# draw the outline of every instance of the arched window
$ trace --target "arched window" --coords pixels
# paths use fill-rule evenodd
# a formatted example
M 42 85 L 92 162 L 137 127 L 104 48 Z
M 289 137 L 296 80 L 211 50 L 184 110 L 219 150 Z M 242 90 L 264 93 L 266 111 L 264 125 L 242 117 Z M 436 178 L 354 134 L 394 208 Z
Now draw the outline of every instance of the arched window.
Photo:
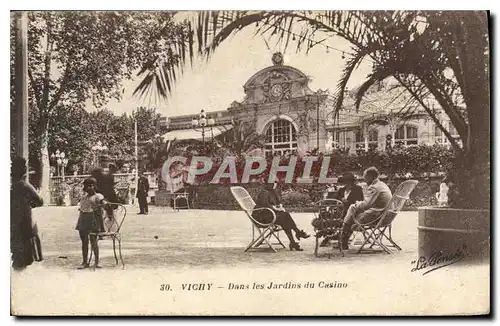
M 395 135 L 395 140 L 396 144 L 400 144 L 405 146 L 412 145 L 417 145 L 418 143 L 418 130 L 416 127 L 408 125 L 404 125 L 397 128 Z
M 449 144 L 449 140 L 448 139 L 440 128 L 436 125 L 435 128 L 435 134 L 434 132 L 435 139 L 435 143 L 440 144 Z M 458 139 L 460 138 L 458 133 L 456 129 L 453 125 L 450 124 L 448 128 L 450 135 L 454 138 L 458 140 L 459 144 L 462 142 Z
M 365 147 L 364 141 L 364 137 L 363 133 L 361 129 L 356 129 L 354 132 L 355 139 L 356 145 L 356 150 L 364 150 L 364 145 Z
M 440 144 L 444 144 L 442 143 L 446 142 L 446 138 L 445 138 L 444 134 L 440 128 L 436 125 L 434 128 L 435 143 Z
M 376 129 L 370 129 L 368 133 L 368 145 L 370 149 L 376 149 L 378 146 L 378 130 Z
M 350 139 L 348 136 L 349 131 L 342 130 L 344 131 L 334 131 L 333 135 L 334 137 L 333 139 L 334 143 L 334 147 L 340 146 L 341 147 L 346 147 Z
M 363 142 L 364 140 L 363 133 L 361 129 L 357 129 L 355 132 L 355 140 L 358 144 L 358 142 Z
M 356 150 L 365 150 L 365 135 L 368 139 L 368 144 L 369 148 L 374 149 L 378 147 L 378 130 L 376 129 L 372 129 L 368 130 L 368 134 L 364 135 L 363 131 L 360 129 L 355 130 Z
M 268 127 L 266 133 L 265 152 L 274 154 L 278 153 L 282 155 L 287 152 L 291 152 L 297 148 L 297 133 L 295 128 L 292 123 L 288 121 L 283 119 L 279 119 L 272 122 Z

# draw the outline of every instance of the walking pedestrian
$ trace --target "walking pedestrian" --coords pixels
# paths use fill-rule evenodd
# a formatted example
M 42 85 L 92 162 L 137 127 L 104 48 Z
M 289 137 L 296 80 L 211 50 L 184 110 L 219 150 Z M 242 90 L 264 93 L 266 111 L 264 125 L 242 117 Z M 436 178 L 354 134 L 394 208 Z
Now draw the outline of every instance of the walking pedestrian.
M 144 176 L 142 171 L 139 171 L 139 176 L 137 190 L 137 194 L 136 196 L 138 199 L 140 211 L 139 211 L 138 215 L 148 215 L 148 205 L 147 200 L 149 189 L 149 183 L 148 179 Z

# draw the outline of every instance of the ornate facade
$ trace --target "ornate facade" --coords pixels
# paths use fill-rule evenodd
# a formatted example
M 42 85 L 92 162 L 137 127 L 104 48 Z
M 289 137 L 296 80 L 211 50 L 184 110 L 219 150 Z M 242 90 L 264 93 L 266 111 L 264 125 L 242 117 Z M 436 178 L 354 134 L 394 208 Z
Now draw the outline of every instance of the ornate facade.
M 349 149 L 352 154 L 359 150 L 367 150 L 371 148 L 379 150 L 385 150 L 386 144 L 408 146 L 412 146 L 421 144 L 430 145 L 438 144 L 446 146 L 450 145 L 448 140 L 423 108 L 407 93 L 391 81 L 386 81 L 374 85 L 368 90 L 360 103 L 359 109 L 355 109 L 355 98 L 356 90 L 346 93 L 343 105 L 344 107 L 337 121 L 329 120 L 327 124 L 327 144 L 332 144 L 332 148 Z M 454 137 L 458 139 L 458 134 L 451 124 L 448 117 L 443 113 L 437 113 L 438 118 L 443 125 Z M 428 105 L 434 108 L 439 108 L 437 102 L 429 101 Z
M 242 102 L 234 101 L 226 111 L 209 112 L 210 117 L 214 117 L 219 125 L 229 124 L 233 121 L 238 121 L 253 128 L 255 132 L 265 136 L 265 152 L 282 153 L 298 151 L 304 152 L 316 147 L 325 148 L 326 135 L 325 102 L 327 94 L 320 90 L 315 92 L 308 87 L 309 79 L 304 73 L 297 69 L 283 64 L 283 57 L 281 53 L 275 53 L 272 59 L 273 65 L 263 69 L 254 74 L 243 86 L 246 95 Z M 198 115 L 185 115 L 187 116 L 170 117 L 170 129 L 177 129 L 190 128 L 192 119 Z
M 316 148 L 327 153 L 335 148 L 349 149 L 350 153 L 355 154 L 357 150 L 366 150 L 370 148 L 384 150 L 387 142 L 388 135 L 393 146 L 399 144 L 406 146 L 421 144 L 448 144 L 447 140 L 431 119 L 416 103 L 411 97 L 390 82 L 379 83 L 371 87 L 361 102 L 360 110 L 354 109 L 356 91 L 346 92 L 342 112 L 336 120 L 331 119 L 335 99 L 326 91 L 319 90 L 314 91 L 309 88 L 309 78 L 298 69 L 283 64 L 283 57 L 281 53 L 275 53 L 272 58 L 273 65 L 256 72 L 243 86 L 245 96 L 242 102 L 234 101 L 226 110 L 207 112 L 217 123 L 220 133 L 230 129 L 234 121 L 238 121 L 252 128 L 257 133 L 265 136 L 265 153 L 306 152 Z M 180 131 L 191 129 L 191 121 L 199 115 L 194 114 L 169 118 L 170 140 L 176 131 L 179 135 L 189 135 Z M 455 136 L 457 132 L 451 127 L 446 116 L 442 115 L 440 119 L 445 127 Z

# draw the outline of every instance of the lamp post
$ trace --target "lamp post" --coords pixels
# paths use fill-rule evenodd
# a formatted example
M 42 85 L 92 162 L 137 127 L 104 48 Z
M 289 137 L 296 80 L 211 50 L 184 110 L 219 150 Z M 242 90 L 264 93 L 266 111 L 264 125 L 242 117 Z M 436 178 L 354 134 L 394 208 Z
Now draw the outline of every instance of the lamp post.
M 57 149 L 56 152 L 51 154 L 51 158 L 56 162 L 57 166 L 57 170 L 56 170 L 59 176 L 62 176 L 62 180 L 64 183 L 65 179 L 65 167 L 67 166 L 68 162 L 68 158 L 67 158 L 65 153 L 60 151 L 61 150 Z
M 99 157 L 100 153 L 108 150 L 108 149 L 106 145 L 102 145 L 101 141 L 98 141 L 96 145 L 94 145 L 91 149 L 94 154 L 95 167 L 99 167 Z
M 202 135 L 202 140 L 204 144 L 205 142 L 205 131 L 212 131 L 215 123 L 214 119 L 207 116 L 204 110 L 201 110 L 201 112 L 199 115 L 198 120 L 197 118 L 193 118 L 192 123 L 192 128 L 197 131 L 201 131 Z
M 69 197 L 69 193 L 66 191 L 65 176 L 65 167 L 67 166 L 68 162 L 68 158 L 67 158 L 65 153 L 57 149 L 56 152 L 51 154 L 50 157 L 51 157 L 53 161 L 55 161 L 57 167 L 56 171 L 59 176 L 62 176 L 62 180 L 61 184 L 62 186 L 62 196 L 60 205 L 64 205 L 63 206 L 67 205 L 70 201 Z

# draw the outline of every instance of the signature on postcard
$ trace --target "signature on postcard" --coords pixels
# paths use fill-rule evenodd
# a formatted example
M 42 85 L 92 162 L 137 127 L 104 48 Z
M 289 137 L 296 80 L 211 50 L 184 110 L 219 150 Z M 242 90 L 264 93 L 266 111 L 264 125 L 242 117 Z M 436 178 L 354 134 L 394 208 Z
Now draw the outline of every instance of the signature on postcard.
M 445 253 L 442 251 L 438 251 L 433 254 L 429 257 L 419 257 L 418 260 L 411 261 L 411 265 L 417 265 L 411 269 L 411 272 L 415 272 L 421 270 L 425 270 L 425 272 L 421 275 L 425 275 L 431 272 L 439 269 L 456 263 L 462 260 L 465 256 L 466 245 L 461 246 L 455 252 L 449 253 Z

